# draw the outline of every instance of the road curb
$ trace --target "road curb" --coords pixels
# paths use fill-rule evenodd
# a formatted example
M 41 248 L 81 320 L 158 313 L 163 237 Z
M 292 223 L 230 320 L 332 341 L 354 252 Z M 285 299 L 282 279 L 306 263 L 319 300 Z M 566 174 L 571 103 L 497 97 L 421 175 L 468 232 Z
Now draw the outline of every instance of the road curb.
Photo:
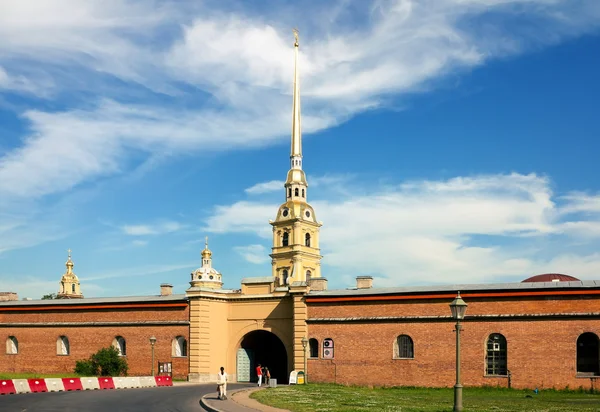
M 226 412 L 226 410 L 224 409 L 220 409 L 211 405 L 207 402 L 209 396 L 214 396 L 211 394 L 205 394 L 200 400 L 201 406 L 205 409 L 212 412 Z M 228 391 L 228 398 L 231 398 L 231 401 L 237 404 L 238 403 L 233 400 L 233 394 L 240 392 L 253 390 L 255 388 L 239 388 L 241 389 L 237 389 L 230 391 Z M 213 400 L 215 399 L 210 399 Z

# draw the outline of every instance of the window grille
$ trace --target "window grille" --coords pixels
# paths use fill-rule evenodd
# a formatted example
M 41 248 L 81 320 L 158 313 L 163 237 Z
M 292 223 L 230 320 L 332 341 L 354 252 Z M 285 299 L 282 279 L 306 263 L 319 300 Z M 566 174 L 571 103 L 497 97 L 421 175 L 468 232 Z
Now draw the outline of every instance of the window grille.
M 486 375 L 491 376 L 503 376 L 507 375 L 507 342 L 504 336 L 500 334 L 491 334 L 488 339 L 487 343 L 486 360 Z
M 411 337 L 407 335 L 400 335 L 397 339 L 397 347 L 396 358 L 407 358 L 411 359 L 414 358 L 414 348 L 413 341 Z

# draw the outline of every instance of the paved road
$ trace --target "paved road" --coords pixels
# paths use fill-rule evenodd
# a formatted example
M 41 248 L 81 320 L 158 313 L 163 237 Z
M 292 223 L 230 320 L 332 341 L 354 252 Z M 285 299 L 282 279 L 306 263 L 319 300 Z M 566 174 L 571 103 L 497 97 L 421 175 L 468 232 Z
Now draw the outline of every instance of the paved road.
M 204 410 L 199 403 L 201 396 L 207 393 L 215 392 L 216 387 L 215 383 L 205 385 L 191 385 L 167 387 L 134 389 L 102 390 L 70 392 L 38 393 L 0 396 L 0 412 L 143 412 L 199 412 Z M 229 384 L 227 389 L 233 389 L 248 386 L 243 384 Z

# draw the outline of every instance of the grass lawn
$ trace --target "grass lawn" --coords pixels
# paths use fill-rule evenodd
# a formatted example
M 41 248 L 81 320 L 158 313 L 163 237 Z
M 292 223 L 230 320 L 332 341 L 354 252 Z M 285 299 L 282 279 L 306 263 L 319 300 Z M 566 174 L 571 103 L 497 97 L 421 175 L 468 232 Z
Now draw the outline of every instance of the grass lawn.
M 53 374 L 29 373 L 14 373 L 0 372 L 0 379 L 30 379 L 37 378 L 41 379 L 46 378 L 57 378 L 74 377 L 78 377 L 78 375 L 74 373 Z
M 304 385 L 280 386 L 276 388 L 270 388 L 253 393 L 251 397 L 265 404 L 295 412 L 306 411 L 401 411 L 405 412 L 412 411 L 453 411 L 453 388 L 436 389 L 422 388 L 380 388 L 352 387 L 330 384 L 311 384 Z M 463 405 L 465 411 L 517 412 L 521 411 L 566 412 L 600 411 L 600 394 L 595 394 L 549 390 L 541 391 L 537 395 L 530 391 L 489 388 L 463 388 Z

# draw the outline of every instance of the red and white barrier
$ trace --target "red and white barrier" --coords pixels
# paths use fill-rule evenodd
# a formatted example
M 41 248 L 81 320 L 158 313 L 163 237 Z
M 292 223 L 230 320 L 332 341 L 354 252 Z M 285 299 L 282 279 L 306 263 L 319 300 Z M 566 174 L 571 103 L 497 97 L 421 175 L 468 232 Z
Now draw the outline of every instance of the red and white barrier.
M 84 390 L 95 390 L 100 389 L 99 382 L 100 378 L 90 377 L 80 378 L 82 386 Z
M 48 392 L 48 390 L 44 379 L 28 379 L 29 386 L 31 390 L 31 392 L 35 393 L 40 392 Z
M 58 378 L 46 378 L 44 380 L 46 384 L 48 391 L 53 392 L 64 391 L 65 389 L 62 379 Z
M 13 380 L 0 380 L 0 395 L 14 394 L 16 393 L 16 389 L 12 381 Z
M 29 384 L 27 380 L 28 379 L 14 379 L 12 381 L 15 387 L 16 391 L 17 394 L 26 393 L 30 393 L 31 391 Z
M 62 378 L 62 381 L 64 385 L 64 390 L 67 391 L 79 391 L 83 390 L 82 384 L 80 378 Z
M 101 389 L 116 389 L 167 386 L 174 386 L 171 377 L 167 376 L 147 376 L 143 377 L 95 377 L 51 378 L 0 380 L 0 395 L 11 394 L 46 392 L 75 391 Z
M 100 387 L 100 389 L 115 389 L 115 387 L 114 382 L 112 377 L 101 377 L 97 379 Z
M 158 386 L 173 386 L 171 378 L 168 376 L 158 376 L 156 377 L 155 378 L 157 387 Z

